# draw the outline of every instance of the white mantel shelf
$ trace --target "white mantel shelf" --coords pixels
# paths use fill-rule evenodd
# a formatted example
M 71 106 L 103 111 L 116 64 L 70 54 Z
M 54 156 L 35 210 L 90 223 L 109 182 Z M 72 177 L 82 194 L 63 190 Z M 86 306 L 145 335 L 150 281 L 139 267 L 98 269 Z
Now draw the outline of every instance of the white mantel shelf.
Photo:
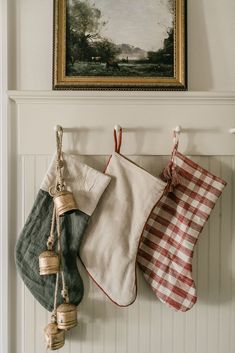
M 19 104 L 31 104 L 35 103 L 40 104 L 49 104 L 53 103 L 60 104 L 87 104 L 89 101 L 89 104 L 119 104 L 117 103 L 126 104 L 151 104 L 155 105 L 164 104 L 162 105 L 177 104 L 183 105 L 192 104 L 230 104 L 235 105 L 235 91 L 212 92 L 188 91 L 178 92 L 180 91 L 156 91 L 152 92 L 140 91 L 68 91 L 70 90 L 62 91 L 29 91 L 9 90 L 7 93 L 9 98 Z

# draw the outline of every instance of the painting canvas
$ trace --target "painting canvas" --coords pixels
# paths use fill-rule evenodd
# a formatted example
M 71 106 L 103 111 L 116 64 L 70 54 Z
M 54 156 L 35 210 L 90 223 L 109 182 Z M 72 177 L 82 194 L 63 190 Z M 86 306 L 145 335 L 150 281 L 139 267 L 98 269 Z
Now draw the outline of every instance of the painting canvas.
M 185 3 L 181 0 L 56 0 L 55 5 L 55 47 L 54 70 L 54 88 L 95 88 L 100 89 L 104 88 L 157 89 L 171 88 L 186 89 L 185 58 Z

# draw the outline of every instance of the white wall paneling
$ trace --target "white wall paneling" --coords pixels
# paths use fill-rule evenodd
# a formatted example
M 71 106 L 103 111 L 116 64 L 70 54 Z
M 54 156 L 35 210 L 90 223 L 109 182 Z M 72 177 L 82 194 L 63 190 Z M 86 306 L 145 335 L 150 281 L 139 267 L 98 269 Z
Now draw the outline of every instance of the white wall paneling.
M 234 353 L 235 345 L 233 331 L 235 327 L 235 286 L 234 282 L 235 268 L 234 256 L 235 252 L 235 224 L 233 219 L 235 199 L 235 136 L 228 133 L 229 129 L 234 126 L 235 106 L 234 93 L 148 93 L 133 93 L 123 94 L 111 92 L 103 94 L 96 92 L 29 92 L 10 91 L 9 95 L 12 100 L 11 106 L 16 108 L 11 117 L 15 156 L 18 166 L 13 175 L 12 185 L 17 192 L 17 214 L 13 219 L 18 226 L 11 235 L 10 257 L 12 257 L 15 242 L 30 210 L 34 199 L 55 147 L 54 125 L 60 124 L 65 128 L 64 147 L 66 151 L 81 154 L 80 159 L 102 171 L 113 146 L 112 127 L 118 123 L 124 127 L 123 152 L 132 155 L 131 158 L 156 176 L 167 162 L 172 143 L 172 129 L 179 124 L 183 127 L 181 148 L 200 164 L 228 181 L 228 186 L 213 212 L 210 220 L 200 238 L 194 257 L 194 275 L 198 290 L 198 303 L 189 313 L 175 313 L 159 302 L 153 295 L 140 274 L 138 280 L 139 291 L 137 301 L 129 308 L 119 308 L 112 304 L 96 286 L 91 282 L 80 264 L 79 264 L 85 284 L 85 297 L 79 308 L 79 326 L 67 335 L 66 346 L 59 352 L 68 353 L 143 353 L 195 353 Z M 16 339 L 11 342 L 11 353 L 38 353 L 44 350 L 43 329 L 47 322 L 48 314 L 34 299 L 13 269 L 11 286 L 15 294 L 11 296 L 11 304 L 16 303 L 11 318 L 11 329 Z
M 85 285 L 85 297 L 79 308 L 79 326 L 68 334 L 66 344 L 60 353 L 143 353 L 195 353 L 233 353 L 235 349 L 234 331 L 235 327 L 235 261 L 235 224 L 233 219 L 235 199 L 235 136 L 228 133 L 229 129 L 234 126 L 235 106 L 233 93 L 167 93 L 155 94 L 131 93 L 127 94 L 88 92 L 20 92 L 10 91 L 9 95 L 13 101 L 10 106 L 17 108 L 12 113 L 11 120 L 14 125 L 12 138 L 17 166 L 13 175 L 12 185 L 17 193 L 17 213 L 12 219 L 17 226 L 11 234 L 10 255 L 12 259 L 14 245 L 29 212 L 55 147 L 54 125 L 61 124 L 65 129 L 65 150 L 80 155 L 81 160 L 102 171 L 113 146 L 112 128 L 117 123 L 124 126 L 123 153 L 131 154 L 131 158 L 156 176 L 167 162 L 172 143 L 171 136 L 173 128 L 179 124 L 183 126 L 182 141 L 182 150 L 193 155 L 192 159 L 229 182 L 199 240 L 194 257 L 194 275 L 198 291 L 198 302 L 192 310 L 186 313 L 176 313 L 167 308 L 156 299 L 144 281 L 140 273 L 138 275 L 138 297 L 136 302 L 128 308 L 119 308 L 112 304 L 88 277 L 80 263 L 79 265 Z M 44 350 L 43 329 L 47 322 L 49 315 L 34 299 L 13 269 L 11 287 L 14 291 L 10 302 L 15 308 L 10 317 L 12 334 L 17 338 L 11 342 L 11 353 L 38 353 Z
M 8 195 L 9 197 L 8 188 L 9 183 L 8 162 L 9 151 L 8 126 L 7 111 L 8 99 L 6 92 L 8 86 L 7 67 L 8 69 L 7 61 L 8 57 L 7 46 L 7 25 L 8 27 L 7 8 L 8 5 L 7 0 L 2 0 L 0 3 L 0 352 L 8 352 L 9 348 L 8 344 L 9 340 L 8 332 L 9 334 L 9 282 L 8 280 L 9 276 L 9 259 L 8 255 L 9 243 L 8 233 L 9 229 L 8 218 Z
M 197 162 L 228 181 L 228 185 L 216 207 L 203 233 L 200 237 L 194 259 L 194 277 L 197 283 L 198 295 L 198 302 L 192 310 L 186 313 L 175 313 L 159 302 L 154 296 L 139 272 L 138 287 L 138 299 L 133 305 L 127 308 L 119 308 L 112 304 L 97 287 L 90 280 L 80 264 L 79 265 L 85 285 L 85 297 L 79 308 L 79 325 L 68 334 L 65 347 L 59 351 L 63 353 L 153 353 L 157 352 L 162 353 L 233 353 L 235 349 L 234 335 L 235 325 L 235 264 L 234 260 L 235 252 L 235 225 L 234 221 L 235 189 L 235 157 L 226 156 L 194 157 Z M 17 349 L 11 352 L 24 353 L 35 353 L 44 352 L 43 329 L 47 322 L 48 316 L 43 308 L 36 302 L 20 280 L 17 280 L 17 291 L 18 321 L 12 320 L 12 332 L 18 331 L 16 345 Z M 30 210 L 41 180 L 50 160 L 50 156 L 44 155 L 20 155 L 18 174 L 21 181 L 21 209 L 19 213 L 20 220 L 18 234 Z M 157 175 L 166 162 L 168 157 L 154 156 L 131 156 L 132 160 L 138 163 L 152 173 Z M 102 170 L 108 157 L 98 156 L 81 156 L 81 160 Z
M 9 97 L 17 103 L 18 145 L 18 154 L 43 154 L 52 153 L 54 149 L 53 130 L 54 125 L 61 124 L 68 133 L 65 137 L 65 148 L 71 152 L 83 154 L 109 154 L 113 146 L 113 137 L 112 130 L 115 124 L 119 124 L 123 127 L 125 132 L 123 140 L 123 152 L 128 154 L 151 155 L 169 155 L 172 143 L 172 131 L 175 126 L 181 125 L 183 129 L 181 140 L 181 150 L 188 154 L 195 155 L 201 154 L 206 155 L 233 155 L 235 150 L 235 142 L 234 135 L 229 134 L 229 129 L 235 125 L 235 92 L 220 93 L 200 92 L 155 92 L 151 93 L 131 92 L 127 93 L 111 92 L 39 92 L 25 91 L 21 92 L 9 91 Z
M 13 259 L 15 242 L 30 210 L 54 149 L 54 125 L 59 124 L 65 128 L 64 147 L 66 151 L 80 154 L 82 160 L 102 171 L 108 154 L 113 150 L 112 130 L 115 123 L 124 126 L 123 152 L 152 173 L 157 175 L 166 163 L 172 144 L 171 133 L 175 126 L 182 125 L 183 131 L 180 142 L 181 151 L 186 153 L 199 163 L 227 180 L 228 184 L 199 240 L 194 257 L 194 275 L 198 290 L 198 304 L 188 313 L 175 313 L 156 300 L 140 275 L 138 280 L 139 290 L 137 302 L 127 308 L 116 308 L 88 278 L 80 265 L 86 288 L 84 300 L 79 309 L 79 325 L 67 335 L 67 342 L 61 353 L 235 353 L 235 347 L 235 167 L 235 136 L 228 133 L 229 128 L 235 127 L 235 48 L 233 44 L 235 35 L 235 0 L 188 0 L 188 57 L 189 89 L 194 92 L 52 92 L 52 68 L 53 0 L 0 0 L 0 47 L 2 54 L 0 61 L 1 97 L 0 183 L 1 197 L 0 209 L 1 253 L 0 285 L 1 305 L 0 319 L 1 325 L 0 353 L 44 353 L 43 329 L 48 319 L 48 315 L 29 293 L 16 273 Z M 12 103 L 7 106 L 6 89 Z M 8 156 L 12 157 L 8 167 Z

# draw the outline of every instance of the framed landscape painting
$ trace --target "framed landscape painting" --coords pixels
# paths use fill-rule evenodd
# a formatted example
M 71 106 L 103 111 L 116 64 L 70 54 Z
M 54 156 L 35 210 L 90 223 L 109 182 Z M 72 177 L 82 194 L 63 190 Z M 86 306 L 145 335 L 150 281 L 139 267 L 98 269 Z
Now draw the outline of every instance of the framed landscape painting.
M 186 0 L 54 0 L 54 48 L 53 85 L 54 89 L 138 90 L 187 90 L 186 53 Z

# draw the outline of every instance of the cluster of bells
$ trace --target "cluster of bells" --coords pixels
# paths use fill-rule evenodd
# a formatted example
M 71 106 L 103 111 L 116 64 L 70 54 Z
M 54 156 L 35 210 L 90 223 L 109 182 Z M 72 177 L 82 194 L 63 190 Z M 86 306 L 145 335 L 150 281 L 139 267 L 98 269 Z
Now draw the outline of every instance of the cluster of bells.
M 48 348 L 52 350 L 60 349 L 64 345 L 65 341 L 65 331 L 69 330 L 77 325 L 77 307 L 74 305 L 66 301 L 66 302 L 60 305 L 56 309 L 56 313 L 53 314 L 51 322 L 46 326 L 44 330 L 46 343 Z M 48 250 L 43 252 L 39 257 L 39 269 L 40 275 L 46 275 L 57 274 L 61 271 L 60 266 L 61 266 L 59 256 L 57 253 L 52 250 L 52 247 L 49 243 Z M 73 212 L 77 209 L 75 201 L 72 193 L 66 190 L 57 191 L 53 197 L 55 209 L 57 216 L 64 216 Z

